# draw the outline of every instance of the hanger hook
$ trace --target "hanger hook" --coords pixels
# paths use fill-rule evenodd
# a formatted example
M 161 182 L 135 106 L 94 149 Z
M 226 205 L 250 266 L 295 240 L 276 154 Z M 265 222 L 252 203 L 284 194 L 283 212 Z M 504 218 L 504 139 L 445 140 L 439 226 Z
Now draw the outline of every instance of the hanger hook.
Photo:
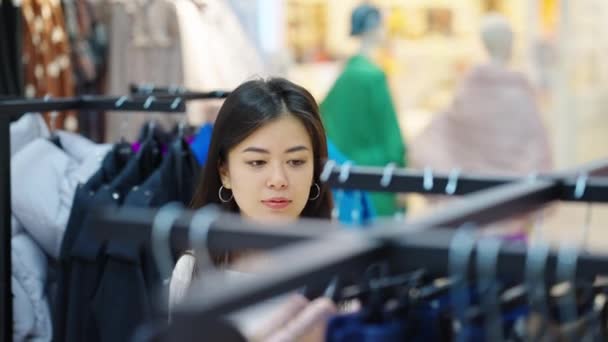
M 387 188 L 390 184 L 391 183 L 393 174 L 396 168 L 396 164 L 391 162 L 387 164 L 383 170 L 383 174 L 381 179 L 380 181 L 380 185 L 385 188 Z
M 578 318 L 577 309 L 576 288 L 576 275 L 578 256 L 578 250 L 575 246 L 565 241 L 561 244 L 558 253 L 556 275 L 558 283 L 562 283 L 566 282 L 568 285 L 568 289 L 566 295 L 559 302 L 559 308 L 560 318 L 562 322 L 566 323 L 575 322 Z M 570 340 L 574 341 L 576 336 L 567 336 Z
M 585 193 L 588 177 L 589 176 L 585 173 L 581 173 L 577 178 L 574 193 L 574 198 L 577 199 L 581 199 Z
M 549 313 L 548 297 L 545 282 L 545 272 L 550 249 L 549 244 L 543 241 L 539 241 L 529 245 L 527 252 L 525 268 L 525 282 L 528 295 L 528 300 L 531 311 L 536 313 L 543 317 L 548 317 Z M 546 325 L 543 320 L 543 325 L 538 331 L 537 336 L 527 336 L 527 339 L 533 341 L 537 340 L 535 337 L 543 336 Z
M 155 216 L 153 222 L 151 234 L 153 255 L 162 277 L 166 279 L 171 276 L 174 263 L 173 260 L 170 241 L 170 235 L 171 229 L 174 223 L 181 215 L 184 210 L 183 205 L 178 202 L 171 202 L 161 207 Z
M 466 223 L 458 228 L 450 243 L 449 256 L 449 270 L 450 278 L 454 280 L 454 284 L 450 289 L 450 298 L 455 315 L 454 315 L 459 325 L 454 325 L 456 341 L 468 341 L 466 333 L 467 320 L 466 313 L 467 307 L 470 303 L 469 272 L 469 265 L 471 257 L 475 247 L 475 239 L 472 224 Z
M 195 255 L 200 269 L 206 269 L 212 266 L 213 264 L 208 252 L 209 231 L 210 231 L 212 223 L 215 222 L 222 212 L 217 205 L 208 205 L 198 210 L 197 210 L 191 220 L 189 234 L 189 239 L 192 246 L 195 251 Z
M 322 172 L 320 176 L 320 181 L 325 183 L 325 181 L 326 183 L 331 175 L 331 173 L 336 165 L 336 161 L 332 160 L 328 160 L 325 164 Z
M 144 109 L 148 109 L 156 98 L 153 96 L 148 96 L 148 97 L 144 103 L 143 107 Z
M 455 194 L 457 189 L 458 181 L 459 176 L 461 171 L 460 168 L 454 168 L 450 173 L 449 175 L 447 184 L 445 189 L 445 193 L 450 196 Z
M 352 163 L 351 161 L 347 161 L 341 165 L 340 170 L 339 178 L 338 179 L 340 183 L 345 183 L 349 178 L 350 174 L 350 170 L 352 167 Z
M 428 191 L 432 190 L 434 185 L 433 176 L 433 172 L 431 167 L 425 167 L 424 170 L 423 182 L 423 186 L 424 190 Z
M 171 102 L 170 108 L 174 110 L 178 107 L 182 100 L 182 98 L 181 97 L 177 97 L 177 99 L 176 97 L 172 103 Z
M 127 101 L 128 97 L 129 96 L 121 96 L 115 103 L 115 107 L 118 108 L 119 108 Z
M 486 317 L 484 321 L 486 336 L 487 341 L 503 341 L 501 311 L 499 297 L 500 291 L 496 268 L 502 242 L 498 239 L 494 237 L 488 236 L 479 241 L 477 250 L 478 290 L 480 294 L 481 307 Z

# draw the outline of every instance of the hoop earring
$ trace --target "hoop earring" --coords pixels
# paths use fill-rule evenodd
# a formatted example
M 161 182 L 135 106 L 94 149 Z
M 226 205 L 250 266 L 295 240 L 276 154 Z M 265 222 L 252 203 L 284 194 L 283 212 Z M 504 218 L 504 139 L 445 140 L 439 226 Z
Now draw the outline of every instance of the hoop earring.
M 313 198 L 309 198 L 309 201 L 313 201 L 319 198 L 320 197 L 321 191 L 320 186 L 316 183 L 314 183 L 313 186 L 316 187 L 317 191 L 317 192 L 316 196 L 312 197 Z
M 223 203 L 227 203 L 231 201 L 233 198 L 233 194 L 231 193 L 229 198 L 227 199 L 225 199 L 222 195 L 222 190 L 226 189 L 225 188 L 223 185 L 219 188 L 218 192 L 218 196 L 219 200 Z

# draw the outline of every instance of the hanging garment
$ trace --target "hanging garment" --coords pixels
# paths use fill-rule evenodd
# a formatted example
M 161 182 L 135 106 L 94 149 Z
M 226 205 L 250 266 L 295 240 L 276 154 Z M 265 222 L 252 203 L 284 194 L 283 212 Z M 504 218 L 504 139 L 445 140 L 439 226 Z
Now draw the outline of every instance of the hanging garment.
M 178 20 L 173 2 L 168 0 L 145 1 L 123 0 L 113 0 L 106 4 L 109 15 L 106 24 L 109 31 L 107 94 L 119 96 L 129 93 L 129 87 L 131 83 L 143 84 L 151 84 L 163 86 L 183 85 L 184 75 L 184 69 L 182 63 L 182 49 L 178 24 Z M 106 132 L 105 141 L 114 142 L 124 137 L 128 141 L 136 140 L 138 131 L 145 121 L 151 119 L 149 113 L 142 113 L 106 112 Z M 183 118 L 183 114 L 164 114 L 155 117 L 158 124 L 167 128 L 175 125 Z
M 95 237 L 87 218 L 86 217 L 70 253 L 69 294 L 66 307 L 65 341 L 98 341 L 100 334 L 91 309 L 91 300 L 100 281 L 100 269 L 105 263 L 105 242 L 101 241 Z M 119 204 L 117 199 L 113 196 L 114 192 L 108 185 L 104 185 L 96 193 L 91 201 L 90 207 L 118 208 Z M 120 303 L 115 303 L 115 308 L 120 307 Z
M 96 304 L 95 297 L 99 290 L 107 259 L 107 241 L 101 241 L 96 237 L 91 222 L 92 218 L 87 215 L 70 252 L 71 268 L 69 285 L 70 291 L 67 305 L 66 332 L 66 341 L 97 341 L 114 333 L 106 330 L 102 331 L 102 327 L 106 327 L 100 318 L 111 318 L 115 311 L 101 312 L 95 309 L 101 306 Z M 157 168 L 160 161 L 160 150 L 154 141 L 150 140 L 145 142 L 137 155 L 131 158 L 120 174 L 109 183 L 102 186 L 97 192 L 92 200 L 91 207 L 119 208 L 131 188 L 140 184 Z M 101 307 L 112 306 L 113 310 L 122 304 L 116 296 L 111 302 L 102 303 Z M 122 336 L 121 338 L 130 338 L 130 336 Z M 104 287 L 101 291 L 107 291 Z M 138 297 L 137 293 L 132 295 Z
M 7 0 L 5 1 L 0 1 L 0 95 L 4 95 L 23 96 L 23 80 L 22 49 L 22 18 L 21 14 L 20 1 L 13 1 Z
M 76 95 L 91 94 L 99 94 L 104 92 L 104 87 L 108 38 L 106 28 L 98 17 L 91 0 L 62 0 L 65 13 L 66 25 L 71 47 L 71 59 Z M 97 142 L 104 141 L 104 117 L 100 111 L 92 110 L 79 110 L 78 115 L 79 132 Z
M 184 73 L 183 85 L 188 89 L 195 91 L 232 90 L 242 83 L 255 77 L 262 77 L 266 75 L 266 68 L 254 44 L 247 36 L 235 14 L 229 4 L 222 0 L 205 1 L 199 3 L 189 0 L 175 0 L 174 2 L 179 23 L 179 28 L 182 50 Z M 189 122 L 194 125 L 201 125 L 206 122 L 210 114 L 220 109 L 217 101 L 200 101 L 188 103 Z
M 331 318 L 328 324 L 325 341 L 330 342 L 340 342 L 353 341 L 357 342 L 372 341 L 404 341 L 406 336 L 406 324 L 398 320 L 393 320 L 381 322 L 370 323 L 364 322 L 364 317 L 360 312 L 355 314 L 341 315 Z
M 66 341 L 66 334 L 68 303 L 68 299 L 71 294 L 70 288 L 71 270 L 70 256 L 76 240 L 84 222 L 85 218 L 91 207 L 96 193 L 101 187 L 104 184 L 110 183 L 122 170 L 126 162 L 123 158 L 122 152 L 119 145 L 115 145 L 112 149 L 105 157 L 98 171 L 83 185 L 78 187 L 74 196 L 73 203 L 63 240 L 62 240 L 59 263 L 58 290 L 54 313 L 54 327 L 53 332 L 55 341 Z
M 65 150 L 58 149 L 53 143 L 46 139 L 37 139 L 23 148 L 11 158 L 11 168 L 12 180 L 11 184 L 12 212 L 21 224 L 50 257 L 57 258 L 59 254 L 60 245 L 65 231 L 75 191 L 78 183 L 84 183 L 99 167 L 100 159 L 108 151 L 108 146 L 90 144 L 84 140 L 65 141 Z M 67 152 L 68 150 L 80 159 L 74 158 Z M 88 146 L 81 146 L 83 142 Z
M 11 156 L 12 156 L 28 144 L 38 138 L 48 138 L 50 134 L 45 122 L 41 115 L 37 113 L 30 113 L 22 116 L 16 121 L 10 124 L 10 136 Z
M 74 95 L 74 83 L 72 75 L 69 40 L 65 27 L 65 22 L 61 1 L 43 0 L 22 0 L 23 28 L 23 55 L 22 62 L 24 67 L 25 97 L 42 97 L 48 95 L 54 97 L 68 97 Z M 57 119 L 56 127 L 62 127 L 65 114 L 61 113 Z
M 212 135 L 213 129 L 213 123 L 207 123 L 201 127 L 195 137 L 191 145 L 192 150 L 200 166 L 202 166 L 206 163 Z
M 399 166 L 405 166 L 406 150 L 389 90 L 385 75 L 382 70 L 362 55 L 356 55 L 348 61 L 343 72 L 335 83 L 320 107 L 324 124 L 328 136 L 345 155 L 359 165 L 366 166 L 384 166 L 391 162 L 395 163 Z M 397 209 L 396 196 L 392 194 L 374 194 L 370 196 L 378 216 L 385 216 L 394 214 Z
M 132 243 L 109 241 L 106 252 L 106 261 L 98 288 L 92 302 L 92 308 L 95 314 L 101 341 L 126 341 L 135 331 L 138 326 L 147 319 L 151 318 L 156 301 L 154 299 L 159 297 L 162 280 L 149 248 L 136 243 Z M 180 139 L 171 145 L 159 168 L 142 184 L 132 188 L 124 201 L 124 206 L 133 207 L 159 207 L 167 203 L 176 201 L 186 205 L 190 203 L 200 169 L 187 144 Z M 117 313 L 114 308 L 117 302 L 128 308 Z
M 45 288 L 47 280 L 47 258 L 36 243 L 24 232 L 13 237 L 11 241 L 11 269 L 13 292 L 13 322 L 13 341 L 17 342 L 26 341 L 51 341 L 52 333 L 51 314 Z
M 16 121 L 10 124 L 10 139 L 11 157 L 20 151 L 24 147 L 38 138 L 48 138 L 50 135 L 45 122 L 41 115 L 36 113 L 29 113 L 22 116 Z M 15 216 L 11 213 L 11 236 L 15 236 L 19 233 L 23 231 L 23 226 L 20 224 Z

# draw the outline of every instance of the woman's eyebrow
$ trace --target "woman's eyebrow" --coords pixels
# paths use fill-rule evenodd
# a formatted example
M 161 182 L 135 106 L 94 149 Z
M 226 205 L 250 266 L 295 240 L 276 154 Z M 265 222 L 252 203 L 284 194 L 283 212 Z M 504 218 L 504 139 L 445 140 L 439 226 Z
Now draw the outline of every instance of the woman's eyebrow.
M 243 153 L 247 152 L 251 152 L 262 153 L 268 154 L 271 153 L 267 150 L 262 148 L 256 147 L 247 147 L 242 151 Z
M 244 152 L 242 153 L 249 152 L 269 154 L 271 152 L 266 149 L 257 147 L 248 147 L 241 151 Z M 286 151 L 285 149 L 285 153 L 292 153 L 296 152 L 309 150 L 309 148 L 303 145 L 299 145 L 287 149 Z
M 291 153 L 305 150 L 309 150 L 309 148 L 303 145 L 299 145 L 299 146 L 292 147 L 286 150 L 285 153 Z

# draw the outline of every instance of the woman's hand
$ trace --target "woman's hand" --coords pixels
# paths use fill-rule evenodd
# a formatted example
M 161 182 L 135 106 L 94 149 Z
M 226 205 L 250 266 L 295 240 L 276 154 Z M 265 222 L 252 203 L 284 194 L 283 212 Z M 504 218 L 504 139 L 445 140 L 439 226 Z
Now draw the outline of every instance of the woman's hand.
M 289 297 L 275 309 L 268 319 L 260 318 L 265 322 L 260 322 L 259 329 L 249 334 L 248 339 L 252 341 L 269 342 L 298 341 L 323 341 L 328 320 L 337 313 L 336 305 L 329 299 L 323 297 L 310 301 L 301 295 L 297 294 Z

